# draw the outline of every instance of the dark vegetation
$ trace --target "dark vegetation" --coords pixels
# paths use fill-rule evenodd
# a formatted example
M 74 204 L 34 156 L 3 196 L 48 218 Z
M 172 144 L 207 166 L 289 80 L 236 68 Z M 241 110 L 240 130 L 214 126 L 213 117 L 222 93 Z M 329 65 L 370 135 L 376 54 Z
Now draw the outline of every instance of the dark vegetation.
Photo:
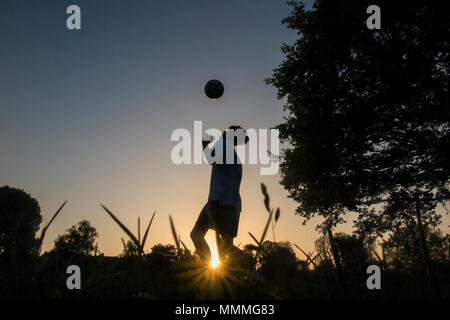
M 277 299 L 310 299 L 349 298 L 372 299 L 407 298 L 432 298 L 435 293 L 431 280 L 424 269 L 421 241 L 410 232 L 399 232 L 383 243 L 383 251 L 377 252 L 374 244 L 356 235 L 337 233 L 332 236 L 337 252 L 331 252 L 330 237 L 326 234 L 317 239 L 314 252 L 304 253 L 304 260 L 296 256 L 291 243 L 267 241 L 267 232 L 280 216 L 279 209 L 275 210 L 270 207 L 270 198 L 264 185 L 262 185 L 265 204 L 269 214 L 265 228 L 258 240 L 252 233 L 255 243 L 243 246 L 241 255 L 216 269 L 203 265 L 197 255 L 189 251 L 176 234 L 175 224 L 172 225 L 176 245 L 155 244 L 148 253 L 144 251 L 145 242 L 131 233 L 122 223 L 118 225 L 135 240 L 124 241 L 123 253 L 116 257 L 105 257 L 98 251 L 97 242 L 98 235 L 94 227 L 85 220 L 70 228 L 56 239 L 52 251 L 39 255 L 40 243 L 36 234 L 37 228 L 27 229 L 26 234 L 15 231 L 26 229 L 19 224 L 42 220 L 37 201 L 23 191 L 7 187 L 0 188 L 0 206 L 2 220 L 8 218 L 16 223 L 14 228 L 2 224 L 0 248 L 0 297 L 8 298 L 61 299 L 250 299 L 254 298 Z M 450 241 L 448 235 L 444 236 L 437 230 L 426 228 L 427 245 L 437 278 L 441 284 L 441 298 L 448 298 L 450 278 L 449 265 Z M 382 267 L 382 290 L 368 290 L 366 286 L 366 267 L 373 263 Z M 82 273 L 82 290 L 70 290 L 66 288 L 67 267 L 73 264 L 80 266 Z M 335 256 L 339 259 L 342 275 L 339 277 Z M 145 239 L 149 234 L 150 222 L 145 233 Z M 19 206 L 22 202 L 30 204 L 29 206 Z M 22 235 L 27 242 L 20 241 Z

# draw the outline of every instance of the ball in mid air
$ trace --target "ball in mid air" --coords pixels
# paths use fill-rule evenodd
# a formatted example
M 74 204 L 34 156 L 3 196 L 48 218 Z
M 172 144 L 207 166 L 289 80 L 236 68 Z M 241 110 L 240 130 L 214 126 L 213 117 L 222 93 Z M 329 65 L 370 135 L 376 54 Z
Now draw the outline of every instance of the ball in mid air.
M 219 98 L 223 95 L 224 91 L 224 87 L 222 83 L 220 81 L 216 80 L 211 80 L 207 82 L 204 89 L 205 93 L 210 99 L 215 100 Z

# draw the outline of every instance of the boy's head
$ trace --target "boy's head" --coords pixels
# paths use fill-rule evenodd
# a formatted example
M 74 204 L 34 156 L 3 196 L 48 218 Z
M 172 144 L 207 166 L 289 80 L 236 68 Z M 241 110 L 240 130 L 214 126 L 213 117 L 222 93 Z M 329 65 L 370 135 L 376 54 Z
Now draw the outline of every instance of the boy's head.
M 233 141 L 234 146 L 246 144 L 248 143 L 249 139 L 245 131 L 241 126 L 237 125 L 233 125 L 227 128 L 223 133 L 224 138 L 228 140 L 229 141 Z

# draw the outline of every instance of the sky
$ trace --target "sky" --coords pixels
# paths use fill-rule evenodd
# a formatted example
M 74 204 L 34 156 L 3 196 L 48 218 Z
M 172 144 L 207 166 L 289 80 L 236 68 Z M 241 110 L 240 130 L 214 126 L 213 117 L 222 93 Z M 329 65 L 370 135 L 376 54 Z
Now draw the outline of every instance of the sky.
M 290 14 L 290 7 L 283 1 L 256 0 L 196 1 L 121 1 L 1 0 L 0 12 L 0 184 L 23 189 L 39 201 L 45 224 L 65 199 L 69 202 L 47 232 L 42 251 L 50 250 L 56 237 L 70 227 L 83 219 L 89 220 L 99 233 L 99 249 L 106 255 L 116 255 L 122 252 L 121 237 L 127 237 L 99 205 L 104 204 L 132 231 L 136 233 L 138 216 L 143 229 L 155 210 L 156 214 L 145 250 L 158 243 L 172 243 L 168 216 L 172 216 L 181 239 L 192 249 L 189 233 L 207 199 L 211 167 L 207 164 L 176 166 L 170 159 L 171 149 L 176 144 L 170 141 L 172 131 L 178 128 L 193 130 L 194 120 L 202 120 L 204 128 L 224 128 L 236 123 L 246 128 L 271 128 L 283 121 L 283 101 L 276 100 L 276 89 L 263 82 L 283 60 L 282 44 L 294 42 L 298 35 L 280 22 Z M 296 205 L 279 183 L 280 175 L 260 176 L 258 165 L 244 165 L 241 189 L 243 208 L 236 245 L 252 243 L 248 231 L 260 237 L 267 218 L 260 187 L 261 181 L 267 185 L 272 205 L 281 207 L 281 216 L 275 231 L 276 240 L 293 242 L 310 251 L 320 234 L 315 231 L 319 218 L 302 225 L 302 219 L 294 214 Z M 222 98 L 212 101 L 203 94 L 204 84 L 211 79 L 219 79 L 224 84 L 225 92 Z M 66 7 L 76 3 L 81 9 L 81 30 L 67 30 L 66 25 Z M 350 232 L 352 227 L 347 225 L 341 229 Z

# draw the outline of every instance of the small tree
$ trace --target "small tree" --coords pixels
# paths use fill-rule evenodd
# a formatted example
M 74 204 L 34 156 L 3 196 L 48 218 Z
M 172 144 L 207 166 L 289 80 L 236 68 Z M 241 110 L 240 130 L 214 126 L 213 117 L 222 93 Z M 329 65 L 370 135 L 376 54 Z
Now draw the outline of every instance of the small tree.
M 68 229 L 65 234 L 59 236 L 55 241 L 54 247 L 53 251 L 60 253 L 67 253 L 73 255 L 91 255 L 95 253 L 98 249 L 96 242 L 97 237 L 98 239 L 98 234 L 95 228 L 91 225 L 89 221 L 84 220 Z
M 133 241 L 129 240 L 125 241 L 122 237 L 123 249 L 122 254 L 119 256 L 124 257 L 132 257 L 139 256 L 140 254 L 140 250 L 137 246 Z
M 42 220 L 38 201 L 22 190 L 13 188 L 6 186 L 0 188 L 0 255 L 12 255 L 10 254 L 21 255 L 36 252 L 39 246 L 39 241 L 36 235 Z

